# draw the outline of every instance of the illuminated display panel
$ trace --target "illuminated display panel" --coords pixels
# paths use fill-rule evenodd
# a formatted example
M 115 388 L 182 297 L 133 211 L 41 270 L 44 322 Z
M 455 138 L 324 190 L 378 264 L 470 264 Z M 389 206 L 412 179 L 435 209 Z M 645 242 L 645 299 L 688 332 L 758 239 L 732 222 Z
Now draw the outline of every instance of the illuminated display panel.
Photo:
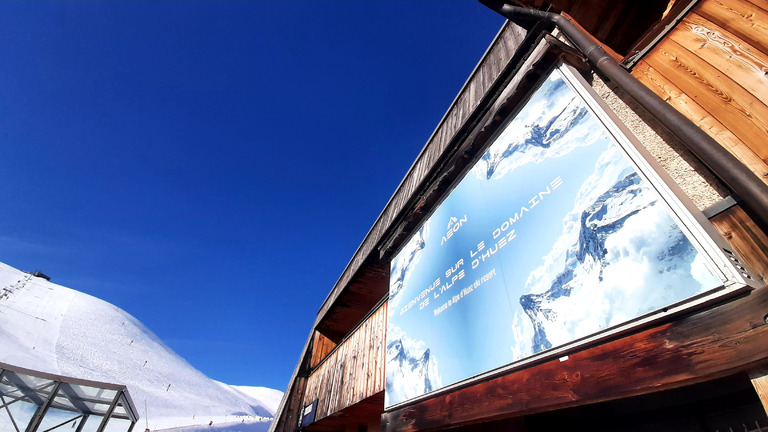
M 491 371 L 546 355 L 556 355 L 568 347 L 658 315 L 694 305 L 744 286 L 727 282 L 734 279 L 712 239 L 697 231 L 691 216 L 669 190 L 664 187 L 625 136 L 587 94 L 588 90 L 566 66 L 554 69 L 484 153 L 391 262 L 387 342 L 385 408 L 390 407 Z

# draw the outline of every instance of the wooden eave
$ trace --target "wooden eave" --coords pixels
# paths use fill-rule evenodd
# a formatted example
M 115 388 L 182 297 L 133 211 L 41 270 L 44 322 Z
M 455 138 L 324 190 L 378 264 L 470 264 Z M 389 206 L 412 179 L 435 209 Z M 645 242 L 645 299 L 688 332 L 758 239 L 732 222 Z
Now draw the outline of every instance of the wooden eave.
M 294 406 L 296 401 L 301 401 L 309 370 L 314 330 L 319 331 L 335 343 L 339 343 L 374 306 L 388 293 L 389 263 L 393 250 L 407 235 L 410 226 L 404 222 L 407 215 L 411 226 L 419 222 L 429 206 L 425 189 L 432 185 L 431 196 L 435 200 L 435 192 L 448 186 L 435 178 L 459 149 L 456 143 L 465 139 L 481 120 L 489 121 L 488 114 L 502 89 L 508 84 L 516 68 L 528 56 L 539 36 L 533 36 L 539 29 L 528 33 L 522 28 L 510 22 L 506 22 L 484 54 L 389 201 L 365 237 L 318 311 L 316 319 L 269 431 L 293 430 L 300 406 Z M 451 171 L 460 170 L 468 161 L 453 167 Z M 450 148 L 455 149 L 451 154 L 445 151 Z M 517 49 L 529 45 L 529 50 Z
M 454 154 L 446 150 L 457 148 L 456 143 L 462 141 L 474 126 L 493 100 L 494 89 L 501 85 L 499 78 L 509 64 L 526 34 L 525 30 L 512 23 L 506 22 L 473 71 L 389 201 L 358 248 L 319 310 L 314 327 L 336 343 L 382 298 L 388 293 L 389 263 L 393 250 L 403 241 L 403 220 L 410 215 L 425 215 L 423 196 L 428 188 L 440 180 L 436 177 L 445 168 L 446 162 Z
M 442 181 L 439 177 L 451 165 L 446 162 L 456 157 L 449 149 L 456 149 L 475 126 L 498 94 L 498 85 L 503 81 L 504 69 L 515 64 L 511 60 L 526 33 L 524 29 L 508 21 L 501 29 L 474 69 L 381 213 L 365 237 L 318 311 L 314 327 L 337 344 L 367 312 L 388 293 L 389 261 L 392 254 L 404 239 L 403 228 L 414 228 L 406 219 L 421 220 L 429 210 L 424 195 Z M 611 52 L 621 59 L 611 48 L 617 48 L 622 54 L 639 48 L 640 44 L 652 44 L 652 37 L 662 32 L 662 26 L 670 24 L 691 0 L 673 2 L 673 6 L 652 29 L 645 25 L 657 18 L 667 4 L 667 0 L 654 0 L 654 9 L 649 10 L 628 0 L 620 0 L 621 8 L 612 0 L 514 0 L 520 5 L 539 9 L 546 8 L 568 13 Z M 600 16 L 595 15 L 594 10 L 602 11 Z
M 603 48 L 610 52 L 615 51 L 620 53 L 620 57 L 629 56 L 638 49 L 638 41 L 649 45 L 655 36 L 663 31 L 665 26 L 673 22 L 675 17 L 693 0 L 648 0 L 641 2 L 629 0 L 510 0 L 524 7 L 566 14 L 571 17 L 591 35 L 604 44 Z

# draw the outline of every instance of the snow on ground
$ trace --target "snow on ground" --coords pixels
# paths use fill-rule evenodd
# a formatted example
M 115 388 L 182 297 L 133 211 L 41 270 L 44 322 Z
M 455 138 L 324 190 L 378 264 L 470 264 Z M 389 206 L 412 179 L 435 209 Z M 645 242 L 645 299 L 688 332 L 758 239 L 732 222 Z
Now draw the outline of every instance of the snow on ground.
M 222 422 L 215 422 L 221 419 L 214 419 L 212 425 L 207 424 L 166 429 L 162 432 L 265 432 L 269 429 L 270 423 L 261 421 L 254 421 L 247 418 L 233 421 L 230 417 Z
M 231 385 L 237 390 L 243 393 L 257 401 L 265 408 L 269 411 L 272 416 L 275 414 L 283 397 L 283 392 L 281 391 L 265 387 L 251 386 L 241 386 Z
M 282 392 L 272 389 L 250 392 L 212 380 L 196 369 L 163 343 L 154 333 L 129 314 L 113 305 L 83 293 L 55 284 L 0 263 L 0 347 L 0 362 L 66 376 L 126 385 L 141 418 L 136 428 L 148 426 L 152 430 L 186 426 L 208 426 L 212 420 L 215 424 L 239 422 L 237 429 L 221 429 L 228 432 L 266 431 Z

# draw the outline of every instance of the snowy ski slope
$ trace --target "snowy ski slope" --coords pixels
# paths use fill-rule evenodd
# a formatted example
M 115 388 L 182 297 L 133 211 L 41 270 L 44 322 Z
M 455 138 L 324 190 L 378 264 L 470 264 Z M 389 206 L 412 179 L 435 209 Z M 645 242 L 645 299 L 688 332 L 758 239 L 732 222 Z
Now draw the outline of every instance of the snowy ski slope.
M 233 432 L 267 431 L 283 392 L 263 387 L 231 386 L 211 379 L 192 366 L 168 347 L 150 330 L 129 314 L 113 305 L 91 296 L 47 281 L 0 263 L 0 362 L 61 375 L 126 385 L 141 418 L 135 430 L 142 430 L 145 426 L 153 430 L 173 428 L 177 430 L 191 432 L 205 428 Z

